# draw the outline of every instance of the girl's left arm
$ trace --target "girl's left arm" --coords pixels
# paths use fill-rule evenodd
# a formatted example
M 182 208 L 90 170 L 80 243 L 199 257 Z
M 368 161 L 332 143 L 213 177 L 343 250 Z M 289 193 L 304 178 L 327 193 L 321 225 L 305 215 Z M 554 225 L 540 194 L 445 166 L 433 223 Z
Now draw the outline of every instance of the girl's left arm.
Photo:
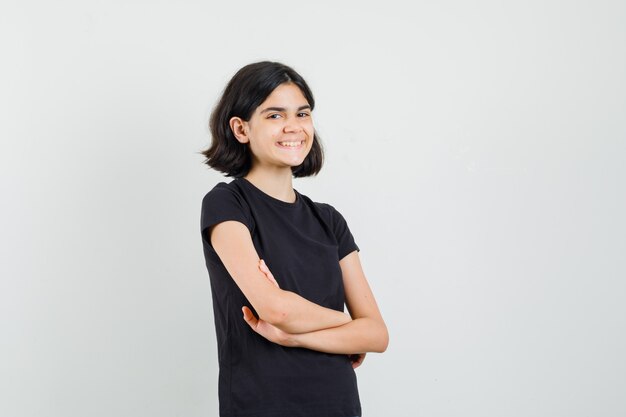
M 389 338 L 388 331 L 363 271 L 357 251 L 355 250 L 340 260 L 340 266 L 342 271 L 347 308 L 353 320 L 346 324 L 340 326 L 306 333 L 294 334 L 283 332 L 264 322 L 255 318 L 250 311 L 244 310 L 244 318 L 254 330 L 271 341 L 289 347 L 301 347 L 328 353 L 345 354 L 353 354 L 369 352 L 384 352 L 388 345 Z

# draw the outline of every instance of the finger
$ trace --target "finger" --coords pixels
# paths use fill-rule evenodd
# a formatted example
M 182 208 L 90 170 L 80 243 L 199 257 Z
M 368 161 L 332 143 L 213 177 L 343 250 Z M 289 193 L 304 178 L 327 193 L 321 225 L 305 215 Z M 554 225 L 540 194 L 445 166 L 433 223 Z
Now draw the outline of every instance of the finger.
M 267 279 L 277 287 L 280 288 L 279 285 L 271 273 L 268 275 L 266 275 Z
M 255 327 L 258 321 L 252 312 L 247 306 L 243 306 L 242 308 L 243 316 L 244 320 L 253 328 Z
M 279 285 L 271 272 L 265 263 L 263 259 L 261 259 L 259 265 L 260 270 L 265 274 L 266 278 L 272 282 L 276 287 L 280 288 Z
M 271 274 L 271 272 L 263 259 L 262 258 L 259 262 L 259 267 L 262 272 L 266 274 Z
M 261 271 L 267 274 L 271 275 L 271 271 L 269 269 L 267 265 L 263 259 L 260 259 L 260 263 L 259 264 Z
M 365 358 L 365 354 L 357 354 L 359 355 L 354 355 L 352 365 L 353 369 L 355 369 L 359 367 L 363 362 Z

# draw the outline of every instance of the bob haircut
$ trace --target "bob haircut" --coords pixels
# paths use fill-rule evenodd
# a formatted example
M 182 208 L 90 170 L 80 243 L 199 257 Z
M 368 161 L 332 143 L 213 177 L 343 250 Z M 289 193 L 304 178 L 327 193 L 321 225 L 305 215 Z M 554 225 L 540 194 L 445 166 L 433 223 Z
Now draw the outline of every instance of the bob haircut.
M 284 83 L 292 83 L 299 87 L 313 111 L 315 105 L 315 101 L 311 91 L 304 79 L 292 68 L 277 62 L 263 61 L 247 65 L 240 69 L 228 83 L 219 101 L 212 111 L 209 124 L 212 142 L 209 148 L 201 152 L 206 158 L 204 162 L 212 168 L 224 173 L 229 177 L 243 177 L 249 172 L 252 166 L 252 158 L 248 143 L 240 143 L 235 137 L 230 127 L 230 119 L 237 116 L 248 122 L 256 108 L 263 103 L 276 87 Z M 315 175 L 321 170 L 323 163 L 323 151 L 319 137 L 314 133 L 312 148 L 302 164 L 291 168 L 294 177 L 303 177 Z

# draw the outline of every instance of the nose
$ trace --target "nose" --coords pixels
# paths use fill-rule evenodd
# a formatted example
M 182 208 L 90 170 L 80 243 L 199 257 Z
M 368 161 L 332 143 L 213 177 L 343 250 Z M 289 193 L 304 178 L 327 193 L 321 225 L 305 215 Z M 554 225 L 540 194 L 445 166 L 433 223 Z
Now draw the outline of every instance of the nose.
M 299 119 L 294 117 L 286 119 L 284 127 L 284 132 L 294 133 L 295 132 L 299 132 L 303 130 L 303 128 Z

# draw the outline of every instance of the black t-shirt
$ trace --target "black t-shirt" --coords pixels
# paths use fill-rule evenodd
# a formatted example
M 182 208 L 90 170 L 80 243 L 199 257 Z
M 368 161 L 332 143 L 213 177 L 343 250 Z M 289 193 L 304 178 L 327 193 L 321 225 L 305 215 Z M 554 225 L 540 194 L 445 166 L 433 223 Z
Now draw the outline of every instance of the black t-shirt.
M 206 228 L 226 220 L 236 220 L 248 226 L 258 255 L 264 260 L 282 289 L 294 292 L 318 305 L 344 312 L 344 288 L 339 260 L 358 248 L 343 216 L 329 204 L 315 202 L 295 190 L 296 202 L 290 203 L 271 197 L 242 177 L 228 183 L 220 182 L 202 200 L 201 225 L 204 253 L 211 284 L 220 371 L 219 376 L 220 417 L 344 417 L 360 415 L 361 411 L 356 376 L 347 355 L 323 353 L 304 348 L 289 348 L 270 342 L 253 331 L 243 319 L 241 309 L 245 305 L 252 307 L 227 271 L 208 239 Z

